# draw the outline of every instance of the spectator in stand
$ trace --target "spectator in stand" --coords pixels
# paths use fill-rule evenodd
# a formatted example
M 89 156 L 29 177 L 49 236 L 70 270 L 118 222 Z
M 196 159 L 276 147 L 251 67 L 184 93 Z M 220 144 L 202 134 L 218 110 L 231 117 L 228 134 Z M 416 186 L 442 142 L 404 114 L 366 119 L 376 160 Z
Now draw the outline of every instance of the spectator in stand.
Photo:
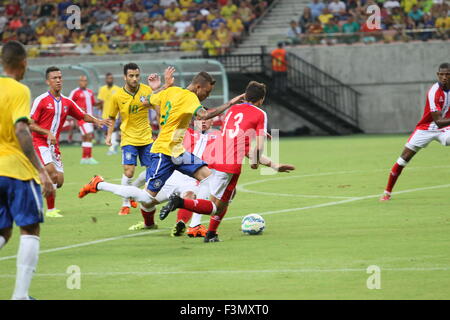
M 56 8 L 54 4 L 53 4 L 51 0 L 47 0 L 44 2 L 42 2 L 38 10 L 38 16 L 41 17 L 48 17 L 54 15 Z
M 167 42 L 167 41 L 174 40 L 175 36 L 176 36 L 175 32 L 170 24 L 169 23 L 161 34 L 162 41 L 163 40 Z
M 360 12 L 361 8 L 361 1 L 359 0 L 347 0 L 346 3 L 346 4 L 348 15 L 349 17 L 350 15 L 354 16 Z
M 152 10 L 149 11 L 149 17 L 151 18 L 155 18 L 159 16 L 164 17 L 165 15 L 165 10 L 162 8 L 157 4 L 155 4 L 152 9 Z
M 443 10 L 441 13 L 441 16 L 436 19 L 435 23 L 435 27 L 438 28 L 438 37 L 439 37 L 444 40 L 447 40 L 450 33 L 450 16 L 448 16 L 447 12 Z
M 256 17 L 260 17 L 263 14 L 267 7 L 267 3 L 264 1 L 259 1 L 255 7 L 254 8 L 254 12 L 256 16 Z
M 311 9 L 309 7 L 305 7 L 303 10 L 303 13 L 299 20 L 299 22 L 298 24 L 302 31 L 306 31 L 313 22 L 314 20 L 311 13 Z
M 95 11 L 93 15 L 99 23 L 103 23 L 108 20 L 108 18 L 112 17 L 112 14 L 110 10 L 104 7 L 102 9 Z
M 300 28 L 295 20 L 291 20 L 289 29 L 288 30 L 287 35 L 287 39 L 290 44 L 295 45 L 301 43 L 301 33 L 302 29 Z
M 175 0 L 160 0 L 159 3 L 162 8 L 169 8 L 172 4 L 173 3 L 177 5 L 177 1 Z
M 312 0 L 314 1 L 307 5 L 311 9 L 311 13 L 313 21 L 321 15 L 326 6 L 319 0 Z
M 217 40 L 220 42 L 221 46 L 220 54 L 223 55 L 229 52 L 230 47 L 232 42 L 232 35 L 230 31 L 226 27 L 225 23 L 220 23 L 219 27 L 216 31 Z
M 321 22 L 323 26 L 329 22 L 329 20 L 330 20 L 334 17 L 333 14 L 330 13 L 328 8 L 324 8 L 321 15 L 318 18 L 320 22 Z
M 248 32 L 250 26 L 252 22 L 255 17 L 247 2 L 243 1 L 239 3 L 238 13 L 244 25 L 246 31 Z
M 22 21 L 19 14 L 17 14 L 10 20 L 9 24 L 9 28 L 10 28 L 15 31 L 19 29 L 23 26 Z
M 387 9 L 389 13 L 390 14 L 393 8 L 400 8 L 400 2 L 396 0 L 388 0 L 384 2 L 383 7 Z
M 198 50 L 198 44 L 196 40 L 195 39 L 191 39 L 188 34 L 185 34 L 180 44 L 180 50 L 185 51 L 194 51 Z
M 221 23 L 223 23 L 225 24 L 226 22 L 217 12 L 214 17 L 215 18 L 210 21 L 209 25 L 213 30 L 217 30 L 219 27 Z
M 88 39 L 89 38 L 84 38 L 82 42 L 75 47 L 74 52 L 80 55 L 85 55 L 92 54 L 92 47 Z
M 421 28 L 426 29 L 431 29 L 435 27 L 434 21 L 429 13 L 425 13 L 423 17 L 423 22 L 421 26 Z M 427 41 L 432 38 L 433 34 L 432 32 L 422 32 L 421 35 L 421 40 L 423 41 Z
M 86 29 L 86 37 L 89 37 L 95 33 L 97 29 L 100 29 L 101 31 L 101 25 L 97 23 L 97 21 L 95 17 L 91 17 L 88 25 Z
M 101 28 L 101 32 L 108 34 L 111 34 L 114 29 L 120 27 L 119 23 L 117 22 L 113 16 L 109 16 L 111 17 L 108 17 L 104 24 L 103 24 Z
M 221 7 L 220 11 L 220 15 L 225 19 L 229 19 L 230 18 L 238 11 L 238 7 L 234 4 L 232 0 L 228 0 L 227 5 Z
M 230 31 L 232 35 L 233 41 L 236 45 L 240 42 L 242 35 L 245 29 L 241 19 L 240 18 L 238 13 L 235 13 L 227 22 L 227 26 Z
M 202 29 L 202 25 L 206 24 L 207 25 L 206 19 L 203 15 L 199 13 L 194 19 L 192 24 L 196 32 L 197 32 Z
M 335 33 L 339 33 L 340 31 L 339 27 L 337 23 L 337 18 L 333 18 L 328 21 L 328 23 L 324 26 L 323 31 L 326 35 L 327 36 L 323 39 L 322 39 L 321 43 L 324 44 L 330 45 L 335 44 L 338 42 L 336 36 L 335 38 Z
M 0 40 L 2 39 L 2 35 L 8 24 L 8 18 L 6 16 L 0 15 Z
M 180 8 L 176 5 L 176 2 L 172 2 L 169 8 L 165 10 L 165 11 L 164 15 L 166 20 L 173 23 L 181 19 L 182 15 Z
M 401 6 L 406 14 L 408 14 L 411 10 L 413 6 L 418 4 L 418 1 L 416 0 L 402 0 L 401 2 Z
M 5 7 L 5 13 L 7 17 L 11 17 L 20 14 L 21 9 L 20 8 L 19 0 L 12 0 L 8 2 Z
M 354 34 L 360 31 L 360 26 L 353 16 L 349 16 L 348 20 L 342 26 L 342 31 L 345 35 L 343 39 L 344 44 L 345 43 L 350 44 L 354 43 L 358 41 L 359 37 L 360 36 Z
M 216 56 L 220 54 L 221 46 L 221 45 L 216 36 L 215 33 L 212 33 L 209 38 L 209 39 L 204 42 L 202 47 L 204 50 L 204 52 L 207 57 Z
M 21 7 L 23 15 L 26 17 L 30 17 L 38 14 L 39 5 L 38 0 L 27 0 Z
M 287 63 L 288 65 L 287 57 L 287 53 L 282 42 L 279 42 L 277 48 L 271 52 L 272 64 L 272 75 L 274 83 L 274 88 L 273 93 L 276 94 L 285 93 L 287 90 Z
M 18 34 L 24 34 L 29 38 L 31 39 L 34 35 L 35 33 L 34 29 L 30 26 L 29 21 L 29 19 L 25 18 L 23 18 L 22 21 L 22 27 L 20 27 L 17 31 Z
M 109 53 L 109 48 L 106 42 L 100 41 L 102 42 L 95 43 L 93 46 L 92 52 L 96 55 L 104 55 L 108 53 Z
M 208 40 L 213 32 L 213 31 L 207 24 L 203 24 L 201 30 L 198 31 L 195 36 L 197 40 L 206 41 Z
M 38 38 L 38 41 L 41 46 L 42 49 L 47 49 L 49 45 L 52 45 L 56 43 L 56 39 L 53 35 L 53 34 L 52 30 L 48 29 L 47 28 L 43 35 Z
M 423 20 L 423 17 L 424 13 L 419 9 L 418 5 L 414 5 L 408 15 L 413 21 L 416 28 Z
M 193 0 L 179 0 L 179 5 L 180 3 L 181 8 L 186 9 L 188 9 L 195 5 L 194 4 Z
M 95 46 L 95 44 L 102 42 L 103 43 L 107 43 L 108 41 L 106 34 L 102 33 L 100 28 L 97 28 L 95 32 L 90 38 L 90 42 Z
M 167 24 L 169 23 L 165 20 L 164 19 L 162 15 L 157 15 L 154 19 L 153 24 L 156 29 L 160 32 L 162 32 Z
M 307 42 L 310 44 L 315 44 L 319 43 L 321 38 L 320 35 L 323 31 L 323 29 L 321 21 L 320 22 L 319 18 L 316 18 L 312 24 L 310 26 L 307 32 L 308 36 L 307 38 Z
M 149 29 L 143 36 L 143 40 L 147 40 L 145 41 L 152 40 L 161 40 L 161 35 L 159 31 L 152 25 L 151 26 L 150 24 Z
M 333 0 L 333 1 L 329 3 L 328 8 L 329 12 L 335 16 L 335 17 L 344 16 L 346 15 L 346 6 L 344 2 L 339 0 Z
M 153 7 L 159 3 L 159 0 L 142 0 L 142 4 L 144 8 L 146 11 L 150 11 Z
M 187 28 L 191 26 L 191 22 L 189 21 L 187 16 L 182 16 L 180 20 L 174 23 L 174 25 L 173 25 L 176 30 L 176 35 L 178 36 L 182 36 L 185 32 Z

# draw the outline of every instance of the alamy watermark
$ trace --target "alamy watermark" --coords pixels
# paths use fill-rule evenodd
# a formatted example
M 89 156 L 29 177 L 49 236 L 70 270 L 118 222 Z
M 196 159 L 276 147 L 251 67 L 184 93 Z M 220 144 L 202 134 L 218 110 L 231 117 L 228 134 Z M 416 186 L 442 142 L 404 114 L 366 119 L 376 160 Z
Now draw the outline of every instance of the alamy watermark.
M 67 268 L 66 273 L 69 275 L 66 281 L 66 285 L 67 289 L 72 290 L 77 289 L 81 289 L 81 268 L 76 265 L 72 265 Z
M 77 5 L 72 5 L 67 8 L 66 13 L 69 15 L 66 21 L 66 25 L 69 30 L 80 30 L 81 28 L 81 10 L 79 6 Z
M 367 268 L 367 274 L 371 274 L 368 278 L 366 282 L 366 284 L 367 288 L 371 290 L 374 289 L 381 289 L 381 271 L 380 267 L 375 265 L 372 265 Z

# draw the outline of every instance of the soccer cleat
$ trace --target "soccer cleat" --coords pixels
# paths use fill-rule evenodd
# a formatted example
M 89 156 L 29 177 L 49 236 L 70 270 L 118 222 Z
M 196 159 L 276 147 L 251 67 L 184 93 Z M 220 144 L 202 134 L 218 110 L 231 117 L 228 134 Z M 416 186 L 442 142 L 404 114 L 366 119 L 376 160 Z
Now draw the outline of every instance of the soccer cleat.
M 86 165 L 87 164 L 94 165 L 99 164 L 99 162 L 93 158 L 88 158 L 87 161 Z
M 217 233 L 212 231 L 208 231 L 204 238 L 204 242 L 206 243 L 213 242 L 220 242 L 222 241 L 218 238 L 218 234 Z
M 60 214 L 61 210 L 57 209 L 52 209 L 54 210 L 48 210 L 45 214 L 46 217 L 53 218 L 59 218 L 64 216 Z
M 382 202 L 391 200 L 391 195 L 387 193 L 386 193 L 378 200 Z
M 137 208 L 138 204 L 136 201 L 130 199 L 130 203 L 131 207 L 136 208 Z
M 90 159 L 87 158 L 83 158 L 80 160 L 80 164 L 88 164 L 88 160 Z
M 117 151 L 108 150 L 108 152 L 106 154 L 109 156 L 117 154 Z
M 160 216 L 160 220 L 164 220 L 168 215 L 171 211 L 173 211 L 178 208 L 182 207 L 183 203 L 183 199 L 177 195 L 176 194 L 172 194 L 169 198 L 168 202 L 165 206 L 161 208 L 159 216 Z
M 127 215 L 131 213 L 130 207 L 124 206 L 123 206 L 118 213 L 118 215 Z
M 184 233 L 186 229 L 186 224 L 184 223 L 185 222 L 181 220 L 177 222 L 171 231 L 171 235 L 172 237 L 176 237 L 180 236 Z
M 154 229 L 158 229 L 158 225 L 157 224 L 153 224 L 149 226 L 146 226 L 144 222 L 140 221 L 142 222 L 140 222 L 129 227 L 128 230 L 133 231 L 139 230 Z
M 200 225 L 193 227 L 189 227 L 187 230 L 186 234 L 190 237 L 205 237 L 207 232 L 207 228 L 204 226 L 200 224 Z
M 80 190 L 78 196 L 79 198 L 83 198 L 85 196 L 90 193 L 97 193 L 97 187 L 98 183 L 102 182 L 105 180 L 100 176 L 97 175 L 93 177 L 88 184 L 84 185 Z

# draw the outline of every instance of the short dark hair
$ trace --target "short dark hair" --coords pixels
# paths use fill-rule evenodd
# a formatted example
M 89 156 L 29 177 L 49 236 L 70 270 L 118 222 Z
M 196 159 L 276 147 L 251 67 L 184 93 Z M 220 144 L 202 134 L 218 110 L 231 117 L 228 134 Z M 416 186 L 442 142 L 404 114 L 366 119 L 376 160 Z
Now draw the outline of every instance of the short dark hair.
M 11 68 L 17 68 L 22 61 L 26 59 L 27 55 L 26 50 L 22 43 L 12 40 L 14 41 L 9 41 L 2 47 L 1 56 L 1 62 L 3 66 Z
M 48 77 L 49 73 L 57 71 L 61 71 L 58 67 L 54 66 L 52 66 L 46 69 L 46 79 L 48 79 Z
M 441 63 L 439 67 L 439 69 L 450 69 L 450 63 Z
M 111 72 L 107 72 L 105 75 L 105 77 L 112 76 L 112 73 Z
M 264 98 L 266 94 L 266 86 L 264 83 L 260 83 L 255 81 L 251 81 L 247 86 L 245 93 L 245 100 L 254 103 Z
M 216 81 L 210 74 L 204 71 L 203 71 L 199 73 L 192 79 L 192 84 L 199 84 L 203 85 L 207 83 L 212 84 L 210 85 L 215 85 Z
M 124 66 L 124 70 L 123 68 L 124 75 L 127 75 L 127 71 L 130 70 L 140 70 L 139 66 L 135 63 L 129 63 L 125 65 Z

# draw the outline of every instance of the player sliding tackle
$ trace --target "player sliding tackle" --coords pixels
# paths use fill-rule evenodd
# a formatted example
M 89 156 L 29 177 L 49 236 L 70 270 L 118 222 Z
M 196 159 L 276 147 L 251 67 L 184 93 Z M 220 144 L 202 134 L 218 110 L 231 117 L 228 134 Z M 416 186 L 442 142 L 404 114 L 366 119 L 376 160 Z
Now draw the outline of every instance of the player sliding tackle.
M 401 155 L 392 168 L 384 194 L 379 201 L 387 201 L 391 199 L 391 192 L 399 176 L 404 168 L 420 149 L 426 147 L 431 141 L 435 140 L 446 146 L 450 146 L 450 115 L 449 111 L 450 103 L 450 96 L 449 92 L 450 86 L 450 63 L 442 63 L 439 67 L 437 74 L 438 81 L 428 90 L 425 108 L 423 116 L 417 125 L 414 131 L 411 135 Z
M 151 150 L 151 164 L 147 171 L 147 189 L 143 190 L 133 186 L 125 186 L 106 183 L 101 176 L 96 176 L 79 191 L 79 199 L 90 193 L 95 193 L 99 190 L 108 191 L 125 198 L 131 198 L 141 203 L 141 209 L 146 212 L 148 221 L 152 220 L 155 212 L 155 205 L 162 201 L 155 198 L 175 169 L 200 181 L 202 186 L 211 174 L 206 163 L 194 155 L 184 150 L 183 143 L 184 135 L 193 116 L 197 116 L 200 121 L 213 118 L 241 100 L 243 95 L 238 96 L 210 112 L 202 107 L 200 102 L 206 99 L 214 87 L 215 81 L 207 72 L 199 72 L 186 89 L 178 87 L 170 87 L 173 83 L 173 78 L 165 74 L 165 78 L 170 80 L 158 92 L 161 82 L 160 77 L 154 74 L 149 77 L 148 82 L 154 93 L 148 97 L 148 106 L 161 106 L 160 115 L 160 134 L 153 144 Z
M 209 169 L 204 167 L 209 174 L 202 182 L 199 193 L 205 193 L 201 190 L 209 187 L 210 200 L 198 199 L 194 200 L 182 198 L 175 194 L 170 197 L 168 204 L 161 209 L 160 216 L 161 220 L 165 219 L 170 212 L 178 208 L 183 208 L 200 214 L 211 215 L 208 231 L 204 239 L 205 242 L 216 242 L 220 241 L 217 234 L 217 230 L 232 198 L 240 175 L 244 156 L 250 156 L 252 169 L 257 169 L 259 164 L 270 167 L 279 172 L 289 172 L 296 169 L 293 165 L 273 163 L 269 158 L 263 155 L 265 139 L 267 135 L 267 114 L 261 109 L 266 93 L 266 88 L 264 84 L 253 81 L 247 85 L 244 103 L 233 105 L 227 113 L 220 137 L 215 142 L 215 156 L 209 164 L 213 171 L 212 176 Z M 249 154 L 251 140 L 256 140 L 256 145 L 253 151 Z M 209 185 L 204 184 L 205 180 L 209 180 Z

